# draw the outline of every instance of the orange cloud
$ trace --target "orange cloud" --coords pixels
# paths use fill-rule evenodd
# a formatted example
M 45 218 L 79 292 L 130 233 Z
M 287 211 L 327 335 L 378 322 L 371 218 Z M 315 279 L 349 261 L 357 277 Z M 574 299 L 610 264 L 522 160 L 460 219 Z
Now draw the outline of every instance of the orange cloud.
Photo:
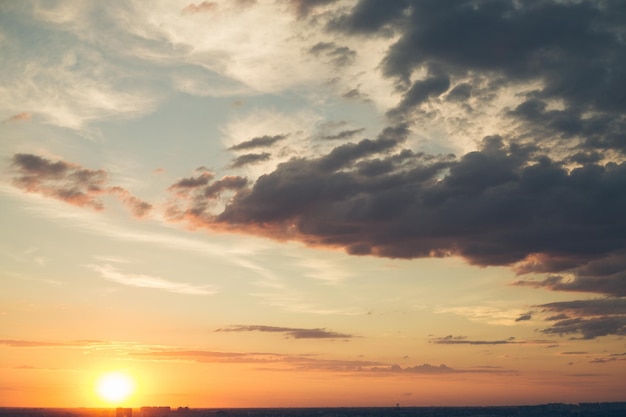
M 12 122 L 27 121 L 31 119 L 33 114 L 25 112 L 23 112 L 14 115 L 6 119 L 2 122 L 3 124 Z
M 192 3 L 185 7 L 182 11 L 183 15 L 189 14 L 206 13 L 215 11 L 219 5 L 217 3 L 208 1 L 204 1 L 198 5 Z

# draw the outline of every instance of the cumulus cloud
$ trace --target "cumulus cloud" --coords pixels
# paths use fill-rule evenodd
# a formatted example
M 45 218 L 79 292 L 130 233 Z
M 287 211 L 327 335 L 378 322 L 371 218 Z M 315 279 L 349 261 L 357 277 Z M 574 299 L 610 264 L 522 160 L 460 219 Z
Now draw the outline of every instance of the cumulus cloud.
M 283 327 L 260 325 L 235 325 L 217 329 L 216 332 L 250 332 L 254 331 L 276 333 L 284 333 L 288 337 L 296 339 L 348 339 L 354 337 L 351 335 L 327 330 L 323 328 L 318 328 L 308 329 Z
M 535 140 L 544 142 L 567 139 L 572 147 L 585 150 L 616 150 L 623 154 L 625 150 L 623 136 L 626 129 L 624 114 L 626 103 L 620 93 L 626 84 L 623 27 L 618 16 L 623 16 L 623 5 L 618 1 L 597 1 L 571 2 L 551 1 L 522 3 L 511 0 L 491 0 L 444 2 L 408 0 L 394 2 L 392 6 L 384 2 L 361 0 L 347 13 L 339 16 L 330 25 L 330 29 L 353 35 L 388 36 L 390 31 L 399 35 L 384 57 L 382 67 L 385 75 L 396 80 L 404 96 L 395 112 L 403 114 L 411 113 L 423 104 L 449 90 L 448 100 L 467 102 L 474 92 L 484 101 L 496 103 L 498 98 L 512 88 L 517 90 L 521 102 L 503 113 L 520 123 L 509 132 L 520 137 L 533 135 Z M 464 117 L 470 120 L 472 113 L 470 105 Z
M 511 265 L 520 273 L 562 273 L 574 276 L 568 283 L 554 279 L 538 285 L 602 292 L 617 295 L 623 294 L 625 236 L 620 228 L 622 213 L 626 212 L 626 198 L 621 191 L 626 187 L 626 163 L 594 163 L 572 168 L 543 154 L 537 146 L 509 143 L 499 136 L 485 137 L 479 150 L 459 157 L 418 153 L 402 148 L 410 131 L 405 124 L 383 130 L 377 138 L 343 144 L 318 157 L 294 158 L 278 165 L 274 171 L 260 177 L 251 186 L 236 189 L 221 213 L 206 211 L 197 214 L 195 224 L 211 229 L 255 233 L 283 240 L 298 240 L 313 246 L 339 247 L 352 254 L 371 255 L 394 258 L 414 258 L 434 256 L 460 256 L 477 265 Z M 253 161 L 270 156 L 251 154 Z

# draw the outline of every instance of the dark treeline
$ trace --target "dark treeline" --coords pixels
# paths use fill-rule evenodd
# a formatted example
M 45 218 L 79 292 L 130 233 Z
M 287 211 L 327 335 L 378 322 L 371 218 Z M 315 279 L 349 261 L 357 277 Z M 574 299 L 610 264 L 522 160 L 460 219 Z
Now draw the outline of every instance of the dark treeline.
M 215 409 L 171 408 L 167 407 L 135 409 L 129 410 L 78 408 L 67 409 L 53 408 L 0 408 L 0 417 L 162 417 L 536 417 L 626 417 L 626 402 L 613 402 L 611 403 L 551 404 L 528 406 L 449 407 L 356 407 L 326 408 L 239 408 Z

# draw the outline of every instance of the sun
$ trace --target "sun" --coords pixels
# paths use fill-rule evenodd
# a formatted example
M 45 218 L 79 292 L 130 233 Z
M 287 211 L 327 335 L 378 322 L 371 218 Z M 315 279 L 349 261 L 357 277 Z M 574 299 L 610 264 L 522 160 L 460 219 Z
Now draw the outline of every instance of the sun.
M 131 396 L 135 388 L 135 384 L 133 378 L 124 372 L 119 372 L 109 372 L 104 374 L 97 380 L 96 387 L 96 391 L 100 398 L 107 402 L 117 404 L 123 402 Z

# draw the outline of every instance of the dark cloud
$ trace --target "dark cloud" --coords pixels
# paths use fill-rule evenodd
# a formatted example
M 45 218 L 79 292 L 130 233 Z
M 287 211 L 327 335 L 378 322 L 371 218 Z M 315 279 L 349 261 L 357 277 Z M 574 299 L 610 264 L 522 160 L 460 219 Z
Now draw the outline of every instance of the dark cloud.
M 321 139 L 326 140 L 344 140 L 351 139 L 355 136 L 361 133 L 366 129 L 363 128 L 357 128 L 359 129 L 354 129 L 344 130 L 334 134 L 325 135 L 321 137 Z
M 337 17 L 329 22 L 329 29 L 334 30 L 341 31 L 353 34 L 360 34 L 383 33 L 387 36 L 391 35 L 394 23 L 398 22 L 404 14 L 405 10 L 410 4 L 410 0 L 396 0 L 392 2 L 385 0 L 360 0 L 352 9 L 349 13 Z
M 528 312 L 528 313 L 521 314 L 519 317 L 515 319 L 515 322 L 527 321 L 532 319 L 532 312 Z
M 217 332 L 250 332 L 254 331 L 276 333 L 283 333 L 292 338 L 297 339 L 346 339 L 354 337 L 349 334 L 345 334 L 331 331 L 321 328 L 306 329 L 298 328 L 281 327 L 260 325 L 235 325 L 218 329 Z
M 540 339 L 530 340 L 519 340 L 514 337 L 510 337 L 505 339 L 489 340 L 481 340 L 469 339 L 465 336 L 457 336 L 449 335 L 444 337 L 439 337 L 430 339 L 430 343 L 445 345 L 484 345 L 488 346 L 499 345 L 549 345 L 553 343 L 553 340 L 544 340 Z M 557 345 L 547 346 L 549 347 L 553 347 Z
M 589 363 L 594 363 L 598 364 L 599 363 L 601 364 L 614 362 L 619 361 L 626 361 L 626 353 L 620 353 L 618 354 L 612 354 L 601 357 L 594 358 L 593 360 L 589 361 Z
M 390 116 L 406 115 L 407 111 L 445 93 L 451 85 L 456 86 L 445 98 L 455 101 L 464 101 L 480 90 L 480 100 L 489 101 L 497 98 L 509 88 L 521 89 L 526 100 L 506 114 L 522 123 L 511 133 L 543 142 L 567 139 L 571 147 L 584 151 L 615 150 L 623 155 L 626 151 L 626 99 L 622 91 L 626 90 L 626 40 L 623 22 L 626 18 L 626 6 L 620 0 L 556 1 L 519 2 L 514 0 L 408 0 L 389 2 L 382 0 L 360 0 L 348 13 L 337 16 L 329 22 L 329 29 L 355 35 L 388 36 L 393 31 L 399 35 L 383 59 L 382 68 L 385 75 L 397 81 L 404 97 Z M 550 103 L 559 103 L 558 108 L 550 108 Z M 437 68 L 437 75 L 432 75 L 432 68 Z M 427 76 L 415 77 L 424 71 Z
M 599 299 L 580 300 L 556 302 L 538 305 L 537 307 L 553 312 L 566 313 L 578 316 L 601 316 L 613 314 L 626 315 L 626 298 L 603 298 Z
M 431 339 L 430 342 L 437 344 L 460 345 L 494 345 L 517 344 L 525 343 L 526 342 L 517 341 L 512 337 L 507 339 L 499 340 L 470 340 L 463 336 L 456 336 L 448 335 L 448 336 L 439 338 Z
M 244 188 L 248 183 L 247 178 L 236 176 L 226 176 L 208 185 L 204 189 L 204 197 L 211 198 L 216 198 L 220 195 L 225 191 L 230 190 L 238 190 Z
M 233 161 L 230 166 L 232 168 L 239 168 L 246 165 L 249 165 L 267 161 L 271 158 L 271 154 L 267 152 L 257 153 L 246 154 L 236 157 Z
M 215 204 L 218 199 L 227 193 L 243 189 L 248 185 L 248 178 L 237 176 L 225 176 L 216 180 L 214 174 L 201 167 L 196 170 L 200 173 L 194 177 L 184 178 L 178 181 L 168 188 L 175 193 L 177 198 L 170 202 L 166 210 L 166 217 L 172 221 L 180 221 L 185 219 L 189 222 L 191 226 L 201 225 L 207 222 L 206 214 Z
M 592 339 L 603 336 L 613 335 L 622 336 L 626 335 L 626 298 L 606 298 L 602 299 L 579 300 L 549 303 L 536 306 L 546 311 L 559 313 L 559 315 L 550 317 L 546 320 L 552 322 L 551 326 L 540 331 L 547 334 L 568 335 L 577 335 L 583 339 Z
M 345 46 L 339 46 L 334 42 L 320 42 L 310 48 L 308 52 L 313 55 L 320 58 L 324 57 L 338 67 L 346 66 L 353 62 L 357 55 L 357 52 Z
M 472 86 L 468 83 L 460 83 L 450 90 L 446 97 L 446 100 L 455 101 L 467 101 L 471 97 L 472 93 Z
M 307 17 L 315 8 L 326 5 L 331 4 L 338 0 L 285 0 L 292 4 L 296 11 L 297 15 L 301 18 Z
M 479 150 L 460 156 L 418 154 L 401 148 L 409 132 L 405 124 L 386 129 L 376 138 L 343 144 L 316 158 L 295 158 L 279 165 L 274 171 L 259 177 L 252 186 L 236 189 L 221 213 L 197 212 L 196 226 L 259 234 L 283 240 L 298 240 L 313 246 L 343 247 L 348 253 L 396 258 L 413 258 L 435 256 L 461 256 L 476 265 L 512 265 L 518 273 L 552 274 L 545 282 L 528 283 L 521 281 L 517 285 L 530 285 L 617 295 L 624 294 L 626 232 L 622 217 L 626 210 L 626 163 L 594 163 L 572 168 L 543 154 L 537 146 L 512 143 L 499 136 L 485 137 Z M 553 277 L 567 274 L 568 280 Z
M 350 100 L 357 100 L 365 102 L 369 102 L 372 100 L 367 96 L 369 95 L 362 93 L 358 87 L 350 90 L 346 92 L 341 96 L 344 98 Z
M 579 334 L 581 339 L 594 339 L 602 336 L 613 335 L 622 336 L 626 335 L 626 316 L 605 316 L 607 317 L 585 318 L 575 318 L 557 321 L 551 327 L 541 330 L 544 334 L 555 334 L 560 335 Z
M 551 313 L 545 333 L 591 338 L 624 334 L 623 300 L 626 295 L 626 163 L 623 158 L 626 152 L 626 1 L 612 0 L 518 2 L 513 0 L 361 0 L 328 20 L 328 30 L 356 36 L 396 36 L 379 67 L 396 84 L 401 97 L 389 115 L 392 124 L 377 137 L 339 145 L 323 156 L 293 158 L 251 183 L 239 176 L 215 180 L 211 173 L 198 173 L 171 186 L 178 198 L 169 211 L 172 219 L 185 219 L 197 227 L 257 234 L 283 240 L 296 240 L 311 246 L 341 248 L 350 254 L 400 258 L 460 256 L 472 264 L 485 266 L 508 265 L 520 274 L 541 274 L 541 278 L 520 280 L 516 284 L 561 291 L 573 291 L 614 296 L 603 301 L 587 301 L 578 310 L 571 304 L 547 304 L 539 307 Z M 495 100 L 516 93 L 516 104 L 497 110 L 502 119 L 515 127 L 484 139 L 477 150 L 461 156 L 431 155 L 403 149 L 412 126 L 419 127 L 420 111 L 433 102 L 445 105 L 479 101 L 485 106 L 497 104 Z M 100 195 L 106 191 L 106 173 L 30 155 L 14 156 L 14 184 L 23 189 L 92 208 L 101 208 Z M 330 59 L 348 59 L 354 55 L 335 42 L 315 44 L 309 52 Z M 231 147 L 235 151 L 271 146 L 283 138 L 279 135 L 255 138 Z M 332 0 L 291 1 L 288 1 L 302 18 Z M 241 154 L 233 163 L 233 168 L 270 159 L 269 153 Z M 347 98 L 363 98 L 358 86 L 343 95 Z M 225 195 L 222 213 L 213 212 L 217 199 Z M 353 129 L 333 134 L 351 136 Z
M 214 177 L 213 173 L 202 169 L 198 176 L 188 178 L 184 178 L 180 180 L 171 186 L 170 189 L 174 190 L 179 189 L 190 189 L 198 187 L 206 186 Z
M 421 104 L 427 101 L 432 97 L 438 97 L 447 91 L 450 87 L 450 78 L 444 74 L 431 74 L 433 75 L 421 80 L 416 80 L 413 84 L 404 94 L 403 98 L 397 107 L 388 112 L 389 116 L 393 117 L 404 114 L 412 108 Z
M 268 147 L 274 144 L 279 141 L 284 140 L 289 135 L 283 134 L 279 135 L 266 135 L 254 138 L 247 141 L 242 142 L 227 149 L 237 151 L 241 150 L 245 150 L 262 147 Z
M 137 217 L 144 217 L 152 210 L 152 206 L 136 197 L 127 190 L 118 186 L 108 186 L 108 174 L 103 170 L 92 170 L 83 168 L 78 165 L 62 161 L 51 161 L 45 158 L 31 154 L 14 154 L 11 166 L 15 169 L 12 182 L 15 186 L 27 192 L 40 194 L 50 197 L 81 207 L 87 207 L 97 210 L 101 210 L 105 207 L 101 199 L 102 195 L 114 195 Z
M 558 291 L 588 292 L 606 294 L 622 297 L 626 295 L 626 254 L 623 250 L 612 254 L 601 259 L 591 261 L 579 267 L 570 270 L 575 274 L 574 278 L 557 275 L 551 275 L 540 281 L 521 280 L 516 282 L 515 285 L 542 288 Z

